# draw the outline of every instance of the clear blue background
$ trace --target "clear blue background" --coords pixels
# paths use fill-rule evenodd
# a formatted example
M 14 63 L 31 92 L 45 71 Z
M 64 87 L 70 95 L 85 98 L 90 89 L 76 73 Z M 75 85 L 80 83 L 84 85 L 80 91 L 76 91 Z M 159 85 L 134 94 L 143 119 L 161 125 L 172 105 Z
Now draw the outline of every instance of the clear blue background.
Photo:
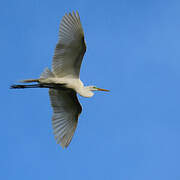
M 82 0 L 56 0 L 52 1 L 42 0 L 21 1 L 17 0 L 1 1 L 0 12 L 0 18 L 1 26 L 0 30 L 1 68 L 0 72 L 1 88 L 1 126 L 0 130 L 1 144 L 0 179 L 23 179 L 30 180 L 34 179 L 53 180 L 57 179 L 70 180 L 74 179 L 83 180 L 101 179 L 106 180 L 112 179 L 131 180 L 180 180 L 180 174 L 180 0 L 153 0 L 149 1 L 141 0 L 119 0 L 115 1 L 95 0 L 88 1 Z M 62 149 L 54 140 L 51 123 L 52 110 L 50 104 L 47 89 L 10 90 L 9 86 L 21 79 L 38 77 L 45 67 L 51 67 L 51 62 L 58 36 L 59 23 L 63 15 L 73 10 L 78 10 L 80 15 L 84 30 L 87 44 L 87 51 L 82 65 L 81 78 L 87 85 L 95 85 L 102 88 L 110 89 L 111 93 L 96 93 L 94 97 L 90 99 L 80 97 L 83 109 L 75 135 L 68 149 Z

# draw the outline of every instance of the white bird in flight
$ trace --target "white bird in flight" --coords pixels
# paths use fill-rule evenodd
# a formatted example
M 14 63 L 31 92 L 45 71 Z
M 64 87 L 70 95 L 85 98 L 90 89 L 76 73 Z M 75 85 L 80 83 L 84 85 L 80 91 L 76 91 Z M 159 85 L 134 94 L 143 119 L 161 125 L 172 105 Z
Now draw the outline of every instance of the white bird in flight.
M 17 85 L 13 85 L 10 87 L 14 89 L 29 88 L 49 88 L 49 94 L 51 103 L 53 110 L 53 115 L 52 119 L 53 131 L 58 144 L 61 144 L 62 147 L 68 147 L 71 141 L 77 126 L 78 118 L 82 110 L 82 108 L 79 102 L 77 97 L 77 93 L 84 97 L 91 97 L 94 95 L 93 91 L 109 91 L 109 90 L 98 88 L 95 86 L 84 86 L 83 82 L 79 79 L 80 69 L 83 57 L 86 51 L 86 46 L 84 38 L 84 34 L 80 19 L 78 12 L 66 14 L 62 19 L 60 24 L 59 35 L 59 40 L 56 46 L 52 64 L 52 72 L 47 67 L 41 75 L 39 79 L 30 79 L 19 81 L 22 83 L 35 83 L 33 84 L 23 85 L 19 84 Z

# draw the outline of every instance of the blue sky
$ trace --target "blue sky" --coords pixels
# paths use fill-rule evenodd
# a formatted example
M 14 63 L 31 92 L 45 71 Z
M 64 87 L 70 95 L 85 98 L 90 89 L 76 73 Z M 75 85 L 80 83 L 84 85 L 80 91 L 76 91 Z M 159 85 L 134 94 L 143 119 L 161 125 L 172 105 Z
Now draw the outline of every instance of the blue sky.
M 154 0 L 148 1 L 140 0 L 100 1 L 69 0 L 63 1 L 33 0 L 29 1 L 11 0 L 1 2 L 0 12 L 1 26 L 0 31 L 1 41 L 0 45 L 1 53 L 1 109 L 1 144 L 0 179 L 29 179 L 59 179 L 70 180 L 74 179 L 83 180 L 101 179 L 146 180 L 167 180 L 171 179 L 175 180 L 180 178 L 180 140 L 180 50 L 180 10 L 180 1 Z M 47 89 L 12 90 L 8 89 L 10 85 L 21 79 L 38 77 L 45 67 L 51 67 L 51 62 L 58 36 L 59 23 L 63 15 L 74 10 L 78 10 L 81 18 L 87 44 L 87 51 L 81 68 L 81 79 L 88 85 L 92 84 L 102 88 L 110 89 L 111 93 L 96 93 L 92 99 L 80 98 L 83 109 L 75 135 L 68 149 L 62 149 L 54 140 L 51 123 L 52 110 L 50 104 Z

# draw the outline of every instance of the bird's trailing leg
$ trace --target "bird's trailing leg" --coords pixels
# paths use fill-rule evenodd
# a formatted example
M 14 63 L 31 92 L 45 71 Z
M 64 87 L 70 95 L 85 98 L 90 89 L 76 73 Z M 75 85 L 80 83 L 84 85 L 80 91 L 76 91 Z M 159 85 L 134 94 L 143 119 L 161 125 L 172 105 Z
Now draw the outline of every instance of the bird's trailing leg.
M 12 85 L 11 84 L 10 89 L 17 89 L 32 88 L 50 88 L 55 89 L 66 90 L 67 88 L 66 89 L 65 84 L 61 84 L 49 83 L 41 83 L 37 84 L 24 85 L 18 84 Z

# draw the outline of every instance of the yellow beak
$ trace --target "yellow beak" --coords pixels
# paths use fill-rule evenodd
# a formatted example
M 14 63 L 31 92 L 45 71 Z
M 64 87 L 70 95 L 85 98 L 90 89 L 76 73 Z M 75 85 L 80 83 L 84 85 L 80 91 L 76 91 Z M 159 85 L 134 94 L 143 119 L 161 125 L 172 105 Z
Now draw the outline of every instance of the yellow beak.
M 105 89 L 97 88 L 98 91 L 102 91 L 109 92 L 110 90 Z

